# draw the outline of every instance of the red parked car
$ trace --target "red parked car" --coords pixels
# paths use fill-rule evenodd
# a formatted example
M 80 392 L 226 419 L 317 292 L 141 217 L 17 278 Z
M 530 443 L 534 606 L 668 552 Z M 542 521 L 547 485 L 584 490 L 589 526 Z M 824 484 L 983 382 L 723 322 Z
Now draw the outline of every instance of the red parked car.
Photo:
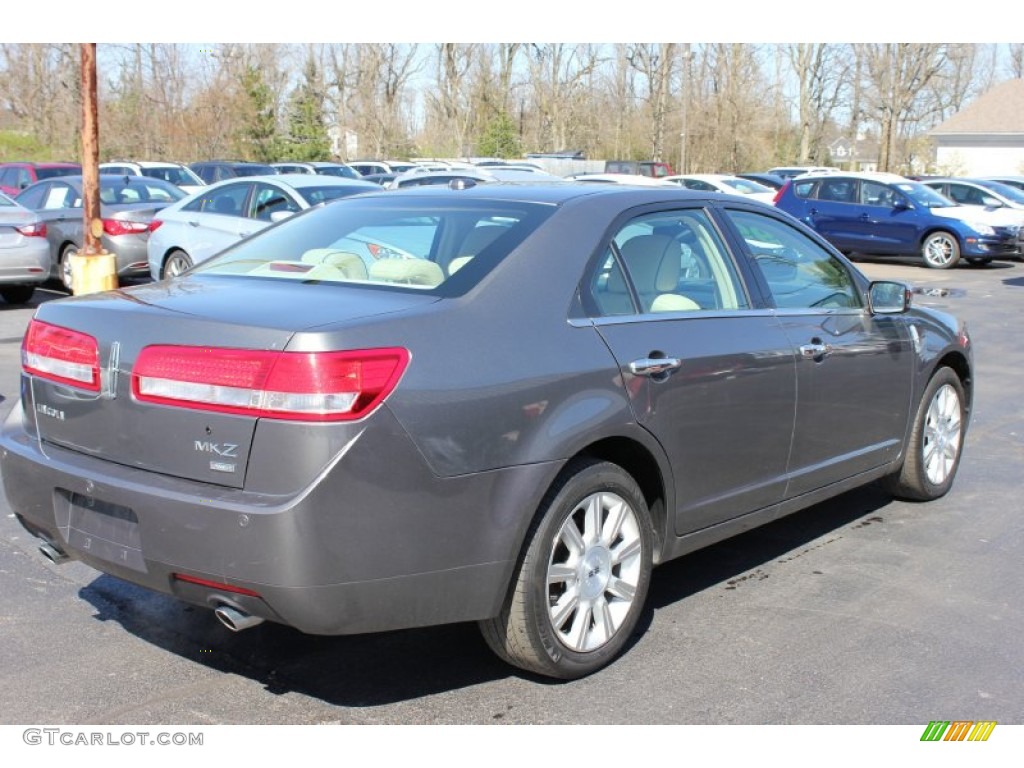
M 66 162 L 9 162 L 0 164 L 0 191 L 13 197 L 29 186 L 37 181 L 60 176 L 77 175 L 82 173 L 81 164 Z

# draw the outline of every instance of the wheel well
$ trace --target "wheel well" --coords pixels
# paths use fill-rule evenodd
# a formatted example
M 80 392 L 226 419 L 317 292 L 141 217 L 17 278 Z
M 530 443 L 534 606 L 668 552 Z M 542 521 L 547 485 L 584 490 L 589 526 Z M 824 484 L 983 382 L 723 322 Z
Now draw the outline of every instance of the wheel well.
M 955 352 L 950 352 L 941 359 L 935 369 L 945 366 L 952 369 L 956 374 L 960 380 L 966 396 L 968 411 L 973 401 L 973 381 L 969 367 L 966 358 L 962 355 Z
M 589 457 L 613 463 L 621 467 L 632 476 L 641 489 L 651 515 L 655 538 L 654 564 L 660 563 L 664 543 L 663 538 L 666 531 L 666 496 L 664 479 L 656 460 L 644 445 L 628 438 L 608 438 L 595 443 L 580 451 L 576 457 Z

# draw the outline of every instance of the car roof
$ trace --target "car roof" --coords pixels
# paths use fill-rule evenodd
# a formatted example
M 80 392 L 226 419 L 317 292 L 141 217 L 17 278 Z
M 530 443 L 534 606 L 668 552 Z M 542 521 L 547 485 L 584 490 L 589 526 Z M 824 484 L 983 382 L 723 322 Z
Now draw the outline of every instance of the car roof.
M 668 200 L 691 201 L 722 198 L 720 194 L 713 198 L 710 193 L 688 190 L 675 184 L 653 185 L 631 185 L 608 183 L 573 184 L 562 181 L 532 181 L 528 182 L 496 182 L 478 185 L 459 190 L 452 190 L 446 185 L 431 185 L 407 187 L 394 190 L 384 190 L 380 194 L 390 196 L 423 196 L 517 202 L 532 202 L 559 205 L 575 199 L 603 197 L 607 198 L 618 197 L 640 204 Z
M 365 182 L 361 180 L 335 176 L 299 173 L 283 173 L 285 174 L 257 175 L 225 179 L 203 188 L 203 194 L 208 193 L 214 189 L 232 184 L 240 184 L 258 181 L 273 184 L 279 184 L 293 188 L 334 186 L 345 187 L 365 187 L 369 189 L 380 189 L 379 185 L 372 182 Z

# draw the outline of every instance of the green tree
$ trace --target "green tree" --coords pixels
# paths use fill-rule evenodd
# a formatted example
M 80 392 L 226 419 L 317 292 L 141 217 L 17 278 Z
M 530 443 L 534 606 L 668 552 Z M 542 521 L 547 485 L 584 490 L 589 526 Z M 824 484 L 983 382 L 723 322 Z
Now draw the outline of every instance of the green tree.
M 477 150 L 480 155 L 489 157 L 508 158 L 521 156 L 520 142 L 515 123 L 507 113 L 503 112 L 495 116 L 485 127 L 478 144 Z
M 260 68 L 250 64 L 245 70 L 242 80 L 243 93 L 247 101 L 245 118 L 242 124 L 240 136 L 243 158 L 264 162 L 272 162 L 281 158 L 282 142 L 277 123 L 277 108 L 273 93 Z
M 291 94 L 288 110 L 288 126 L 283 155 L 289 159 L 299 161 L 317 161 L 326 159 L 330 154 L 331 144 L 327 131 L 324 108 L 325 100 L 325 89 L 322 76 L 314 59 L 308 57 L 303 72 L 303 80 Z

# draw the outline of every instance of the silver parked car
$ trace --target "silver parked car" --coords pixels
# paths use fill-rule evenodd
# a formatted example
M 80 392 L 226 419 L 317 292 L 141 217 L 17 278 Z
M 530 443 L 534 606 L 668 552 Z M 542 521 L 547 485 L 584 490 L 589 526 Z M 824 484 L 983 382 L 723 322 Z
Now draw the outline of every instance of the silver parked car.
M 154 280 L 176 276 L 243 238 L 297 212 L 327 201 L 364 192 L 381 190 L 379 186 L 369 181 L 317 174 L 280 174 L 269 176 L 249 176 L 215 183 L 175 205 L 164 210 L 153 220 L 147 249 L 148 269 Z
M 146 253 L 150 221 L 157 212 L 185 197 L 185 193 L 175 185 L 161 180 L 140 176 L 119 176 L 99 175 L 100 213 L 103 225 L 101 244 L 106 251 L 115 255 L 117 274 L 122 277 L 148 276 Z M 71 257 L 84 245 L 84 226 L 81 176 L 64 176 L 38 182 L 22 191 L 15 200 L 20 204 L 35 211 L 46 225 L 46 234 L 50 247 L 49 276 L 60 280 L 69 291 L 72 286 Z
M 868 280 L 824 240 L 781 211 L 739 198 L 666 186 L 485 184 L 462 190 L 432 187 L 363 195 L 298 213 L 173 280 L 40 305 L 23 342 L 24 399 L 0 432 L 0 467 L 10 506 L 50 559 L 77 558 L 108 574 L 213 610 L 230 630 L 248 629 L 267 619 L 320 635 L 357 633 L 476 620 L 490 648 L 513 665 L 556 678 L 579 678 L 611 662 L 627 643 L 642 612 L 654 566 L 877 479 L 909 499 L 932 500 L 950 491 L 960 459 L 974 391 L 971 344 L 964 324 L 940 312 L 910 306 L 910 291 L 901 283 Z M 368 263 L 352 243 L 389 243 Z
M 37 214 L 19 205 L 12 199 L 0 192 L 0 295 L 8 304 L 21 304 L 30 300 L 36 287 L 49 278 L 50 258 L 49 245 L 46 239 L 46 226 Z

